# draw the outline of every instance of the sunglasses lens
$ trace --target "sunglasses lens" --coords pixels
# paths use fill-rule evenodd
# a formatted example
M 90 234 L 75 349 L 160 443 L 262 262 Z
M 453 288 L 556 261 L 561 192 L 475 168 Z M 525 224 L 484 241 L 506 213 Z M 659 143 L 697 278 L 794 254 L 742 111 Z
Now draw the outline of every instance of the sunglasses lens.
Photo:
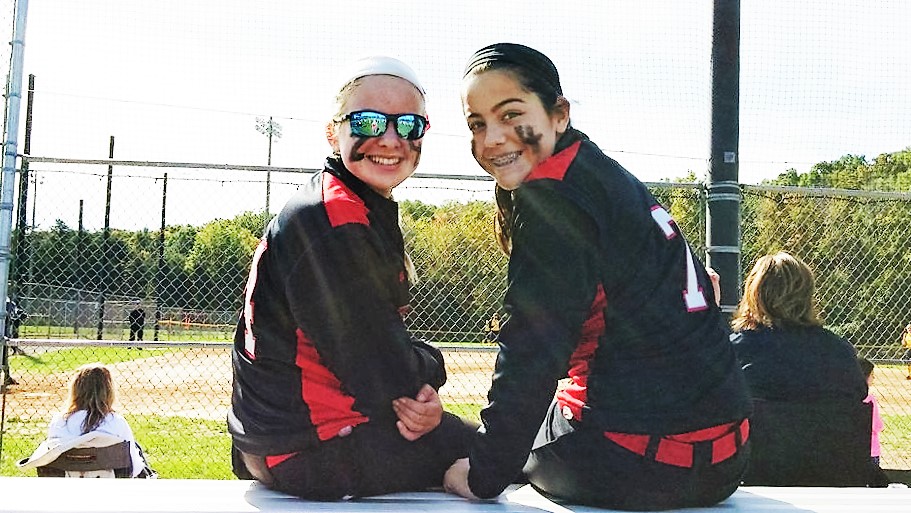
M 350 123 L 352 135 L 364 137 L 378 137 L 385 134 L 389 120 L 394 121 L 396 133 L 403 139 L 414 140 L 420 139 L 425 133 L 428 127 L 428 123 L 425 117 L 415 114 L 387 115 L 379 112 L 369 111 L 357 111 L 346 116 Z
M 350 115 L 350 123 L 352 135 L 368 137 L 376 137 L 381 135 L 386 131 L 387 123 L 386 115 L 374 112 L 357 112 Z
M 422 120 L 415 115 L 410 114 L 406 114 L 398 117 L 396 125 L 396 130 L 400 137 L 411 140 L 420 138 L 423 134 L 424 130 L 424 124 Z

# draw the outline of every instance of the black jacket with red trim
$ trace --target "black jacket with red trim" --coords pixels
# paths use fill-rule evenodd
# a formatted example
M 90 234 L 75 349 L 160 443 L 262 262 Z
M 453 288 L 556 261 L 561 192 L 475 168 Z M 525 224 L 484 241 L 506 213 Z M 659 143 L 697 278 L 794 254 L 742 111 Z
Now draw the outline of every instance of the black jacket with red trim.
M 745 384 L 728 338 L 728 330 L 715 301 L 709 276 L 672 219 L 640 181 L 573 129 L 562 138 L 554 155 L 535 168 L 514 194 L 514 220 L 505 307 L 510 316 L 500 332 L 500 348 L 487 407 L 481 413 L 483 424 L 470 450 L 469 486 L 478 497 L 491 497 L 501 492 L 520 472 L 561 378 L 570 377 L 569 386 L 557 395 L 558 405 L 575 428 L 642 434 L 683 433 L 746 418 L 750 408 Z
M 303 186 L 270 223 L 254 255 L 232 353 L 234 380 L 228 427 L 237 448 L 250 454 L 271 455 L 293 452 L 333 438 L 343 428 L 369 422 L 385 423 L 395 430 L 392 400 L 404 396 L 414 397 L 424 382 L 438 388 L 447 380 L 440 351 L 410 335 L 401 317 L 409 302 L 409 285 L 405 269 L 403 243 L 396 202 L 379 195 L 350 173 L 337 158 L 329 158 L 324 169 Z

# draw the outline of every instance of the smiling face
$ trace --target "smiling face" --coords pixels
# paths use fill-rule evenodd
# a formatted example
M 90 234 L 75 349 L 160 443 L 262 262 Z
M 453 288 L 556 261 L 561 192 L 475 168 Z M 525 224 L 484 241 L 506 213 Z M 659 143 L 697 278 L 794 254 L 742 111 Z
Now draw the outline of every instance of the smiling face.
M 462 96 L 463 109 L 468 126 L 472 133 L 472 154 L 484 170 L 492 176 L 501 188 L 511 190 L 517 188 L 537 165 L 552 155 L 558 138 L 567 128 L 569 121 L 569 105 L 562 96 L 551 110 L 546 109 L 537 95 L 523 87 L 512 72 L 504 70 L 488 70 L 465 77 Z
M 335 153 L 339 155 L 347 169 L 355 176 L 381 195 L 390 197 L 393 189 L 414 173 L 421 156 L 421 140 L 407 140 L 400 137 L 391 122 L 383 135 L 376 137 L 352 136 L 349 121 L 332 121 L 327 128 L 327 138 Z M 351 112 L 367 110 L 390 114 L 414 113 L 426 116 L 424 99 L 421 93 L 407 80 L 387 75 L 370 75 L 357 80 L 354 86 L 346 89 L 348 93 L 343 92 L 338 119 Z

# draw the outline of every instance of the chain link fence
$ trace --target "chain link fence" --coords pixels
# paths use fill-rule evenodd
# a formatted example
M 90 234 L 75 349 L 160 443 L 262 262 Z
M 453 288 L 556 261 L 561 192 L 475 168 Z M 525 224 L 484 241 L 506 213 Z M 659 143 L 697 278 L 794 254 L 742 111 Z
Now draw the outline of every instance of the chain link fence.
M 209 190 L 213 212 L 229 206 L 263 178 L 259 171 L 233 172 L 230 182 L 210 182 L 213 171 L 196 171 L 191 178 L 173 179 L 188 170 L 171 170 L 169 180 L 118 170 L 111 173 L 112 202 L 152 195 L 167 208 L 141 210 L 141 201 L 132 202 L 133 224 L 149 226 L 164 218 L 164 229 L 108 229 L 81 216 L 74 230 L 72 205 L 95 189 L 107 190 L 107 174 L 44 173 L 42 188 L 53 190 L 57 180 L 67 180 L 66 195 L 44 194 L 40 209 L 50 210 L 56 222 L 26 227 L 24 239 L 28 248 L 26 263 L 12 266 L 11 289 L 27 316 L 18 327 L 17 352 L 10 356 L 11 375 L 18 383 L 4 389 L 4 426 L 0 473 L 17 475 L 13 461 L 27 455 L 43 437 L 50 414 L 59 408 L 70 372 L 83 363 L 100 360 L 111 365 L 120 388 L 119 402 L 162 477 L 231 478 L 224 419 L 230 400 L 230 347 L 244 280 L 255 244 L 270 215 L 262 210 L 241 211 L 197 225 L 167 223 L 172 198 L 200 185 Z M 817 273 L 819 303 L 829 328 L 852 341 L 861 353 L 878 364 L 872 392 L 878 396 L 887 427 L 882 436 L 884 468 L 911 469 L 911 385 L 900 345 L 901 330 L 911 319 L 911 236 L 903 225 L 911 218 L 911 195 L 762 186 L 743 186 L 742 267 L 745 274 L 759 255 L 784 248 L 806 260 Z M 450 380 L 441 392 L 448 409 L 473 418 L 485 403 L 496 349 L 488 340 L 487 323 L 494 314 L 505 317 L 501 307 L 507 261 L 497 248 L 492 234 L 494 209 L 488 181 L 448 181 L 443 187 L 471 191 L 473 199 L 432 204 L 409 200 L 401 201 L 401 223 L 419 280 L 414 286 L 409 328 L 445 350 Z M 678 222 L 698 253 L 705 253 L 705 193 L 699 184 L 655 183 L 650 188 Z M 282 205 L 309 173 L 273 173 L 272 205 Z M 131 340 L 130 314 L 139 307 L 145 312 L 143 341 Z M 405 183 L 425 193 L 440 185 L 413 178 Z

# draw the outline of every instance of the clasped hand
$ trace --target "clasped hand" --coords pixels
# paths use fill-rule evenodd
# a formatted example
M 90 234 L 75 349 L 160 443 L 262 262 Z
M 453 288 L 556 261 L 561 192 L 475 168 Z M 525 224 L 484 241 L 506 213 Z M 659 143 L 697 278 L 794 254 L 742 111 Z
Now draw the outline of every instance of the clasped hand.
M 414 398 L 404 397 L 393 400 L 393 408 L 398 418 L 396 424 L 401 436 L 410 441 L 414 441 L 436 428 L 442 421 L 443 410 L 442 403 L 435 389 L 426 383 Z

